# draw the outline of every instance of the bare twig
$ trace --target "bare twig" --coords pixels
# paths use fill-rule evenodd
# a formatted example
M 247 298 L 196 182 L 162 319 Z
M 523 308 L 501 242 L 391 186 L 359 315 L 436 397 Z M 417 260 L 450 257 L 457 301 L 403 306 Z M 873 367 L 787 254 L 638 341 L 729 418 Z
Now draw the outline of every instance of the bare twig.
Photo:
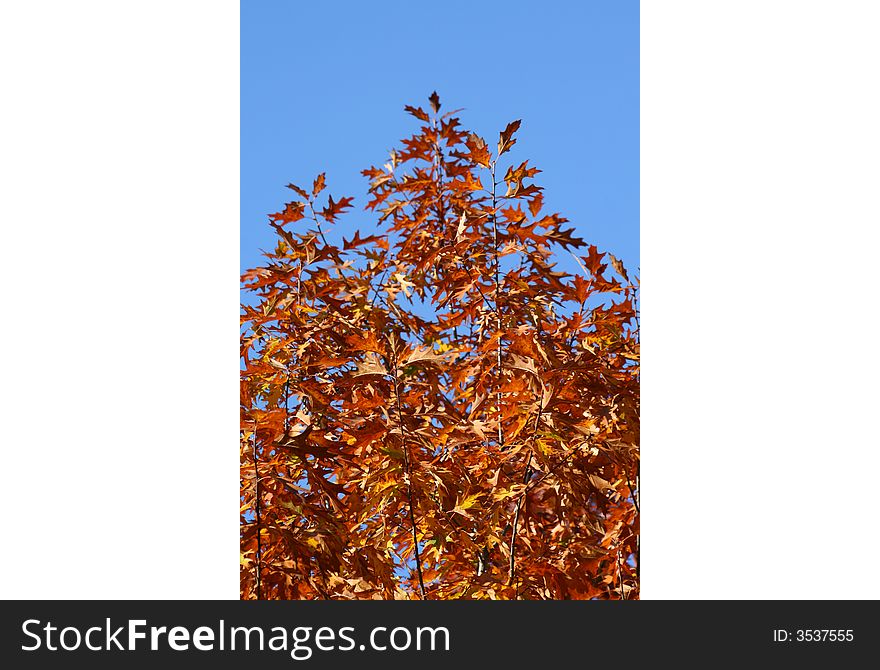
M 317 231 L 319 234 L 325 246 L 329 247 L 330 246 L 327 241 L 324 234 L 320 221 L 318 219 L 313 207 L 311 200 L 309 200 L 307 204 L 309 209 L 311 213 L 311 218 L 315 223 L 317 227 Z
M 516 575 L 515 552 L 515 546 L 517 534 L 519 517 L 521 506 L 525 498 L 524 494 L 517 499 L 511 528 L 510 551 L 509 573 L 508 584 L 513 584 Z M 530 453 L 525 469 L 522 483 L 527 485 L 532 474 L 531 460 L 532 460 Z M 537 414 L 532 436 L 533 440 L 537 432 L 540 424 L 542 413 L 542 408 L 539 401 Z
M 411 457 L 409 451 L 409 446 L 406 439 L 406 431 L 403 421 L 402 408 L 397 371 L 397 363 L 396 348 L 393 341 L 389 335 L 388 339 L 392 365 L 394 369 L 392 376 L 395 393 L 397 411 L 404 457 L 405 481 L 407 487 L 408 507 L 408 514 L 411 526 L 414 552 L 421 599 L 425 600 L 425 592 L 418 539 L 417 527 L 414 514 L 414 501 L 411 477 Z
M 257 600 L 262 600 L 261 585 L 261 564 L 262 558 L 261 535 L 261 517 L 260 494 L 260 484 L 258 468 L 257 447 L 257 423 L 254 419 L 253 444 L 252 451 L 254 468 L 255 490 L 255 517 L 256 523 L 257 545 L 256 560 L 255 564 L 256 572 L 256 584 Z
M 496 322 L 496 329 L 498 333 L 498 339 L 496 351 L 496 363 L 498 378 L 498 386 L 496 398 L 497 410 L 497 435 L 498 449 L 502 451 L 504 444 L 502 421 L 502 404 L 501 382 L 503 374 L 502 359 L 500 288 L 500 261 L 498 239 L 496 185 L 496 170 L 497 158 L 491 165 L 492 185 L 492 216 L 494 259 L 494 278 Z
M 626 480 L 627 486 L 634 504 L 636 512 L 640 514 L 639 502 L 633 487 L 628 473 L 626 473 Z

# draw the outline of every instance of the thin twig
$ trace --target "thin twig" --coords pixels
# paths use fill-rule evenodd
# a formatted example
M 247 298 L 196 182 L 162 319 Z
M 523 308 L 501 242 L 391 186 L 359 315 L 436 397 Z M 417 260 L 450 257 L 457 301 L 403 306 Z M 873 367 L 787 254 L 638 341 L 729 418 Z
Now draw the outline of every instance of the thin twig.
M 256 582 L 257 600 L 262 600 L 261 585 L 261 562 L 262 558 L 261 535 L 261 518 L 260 495 L 260 483 L 258 470 L 257 449 L 257 423 L 254 419 L 253 446 L 253 457 L 255 488 L 255 513 L 257 540 L 256 565 Z
M 406 440 L 406 432 L 403 421 L 402 408 L 397 371 L 397 364 L 396 349 L 390 336 L 388 338 L 392 364 L 394 368 L 392 377 L 394 386 L 398 416 L 398 421 L 401 432 L 401 439 L 403 447 L 405 474 L 405 482 L 407 486 L 408 507 L 417 572 L 421 599 L 425 599 L 425 592 L 418 541 L 417 527 L 414 514 L 414 502 L 411 478 L 411 460 L 409 452 L 409 446 Z
M 637 513 L 641 514 L 640 513 L 639 502 L 630 481 L 629 475 L 630 474 L 626 473 L 626 482 Z
M 327 241 L 324 235 L 320 221 L 318 219 L 313 207 L 311 200 L 308 200 L 308 207 L 311 212 L 311 218 L 315 223 L 317 227 L 317 231 L 319 234 L 326 247 L 330 246 Z
M 283 426 L 285 435 L 289 434 L 289 418 L 290 410 L 289 406 L 290 390 L 290 371 L 288 366 L 287 374 L 283 389 L 284 389 L 284 406 L 285 412 Z
M 617 554 L 617 560 L 618 582 L 620 590 L 621 600 L 625 600 L 626 596 L 623 582 L 620 551 L 620 546 L 618 543 Z
M 503 374 L 502 359 L 501 324 L 500 293 L 500 262 L 498 240 L 496 185 L 496 179 L 495 175 L 497 160 L 492 162 L 491 172 L 492 178 L 492 214 L 494 261 L 495 306 L 496 316 L 496 329 L 498 333 L 498 339 L 496 351 L 496 363 L 498 378 L 498 386 L 496 398 L 498 420 L 497 435 L 498 449 L 503 450 L 504 443 L 502 421 L 502 404 L 501 382 Z
M 508 585 L 513 584 L 515 577 L 515 550 L 519 517 L 521 506 L 525 497 L 521 497 L 517 500 L 512 523 L 510 545 L 510 553 L 509 572 Z M 531 454 L 528 460 L 523 479 L 523 484 L 527 484 L 528 480 L 531 476 L 532 472 L 531 467 Z
M 637 583 L 640 584 L 640 532 L 635 536 L 636 542 L 636 548 L 635 561 L 636 577 Z M 639 502 L 637 496 L 632 492 L 632 488 L 630 488 L 637 513 L 640 515 L 639 506 Z M 639 470 L 637 470 L 636 477 L 636 489 L 640 495 L 639 482 Z M 640 463 L 638 467 L 640 468 Z M 629 480 L 628 485 L 629 487 Z
M 513 584 L 515 577 L 515 545 L 516 541 L 519 517 L 521 506 L 526 497 L 520 496 L 517 500 L 511 529 L 510 550 L 509 575 L 508 584 Z M 523 479 L 523 484 L 527 485 L 532 474 L 532 469 L 531 464 L 532 458 L 530 453 L 525 469 Z M 534 438 L 537 433 L 540 423 L 543 409 L 539 403 L 532 439 Z

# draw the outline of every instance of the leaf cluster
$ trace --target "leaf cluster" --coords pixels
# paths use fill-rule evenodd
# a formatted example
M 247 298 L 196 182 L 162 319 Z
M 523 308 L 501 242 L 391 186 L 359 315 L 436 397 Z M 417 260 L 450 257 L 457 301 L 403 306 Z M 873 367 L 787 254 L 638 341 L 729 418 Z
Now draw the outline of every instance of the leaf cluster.
M 241 592 L 243 598 L 318 599 L 556 599 L 635 598 L 638 594 L 638 525 L 639 363 L 637 282 L 615 257 L 583 242 L 561 214 L 546 212 L 537 167 L 508 159 L 520 121 L 509 123 L 493 145 L 462 127 L 456 113 L 443 113 L 435 92 L 428 108 L 406 106 L 420 126 L 379 165 L 362 171 L 370 186 L 364 212 L 376 221 L 376 233 L 329 243 L 325 235 L 352 206 L 353 198 L 328 196 L 323 173 L 308 188 L 289 184 L 294 198 L 268 219 L 278 238 L 264 264 L 241 277 L 250 298 L 242 307 L 241 456 Z M 559 256 L 573 256 L 580 271 L 572 274 L 557 268 Z

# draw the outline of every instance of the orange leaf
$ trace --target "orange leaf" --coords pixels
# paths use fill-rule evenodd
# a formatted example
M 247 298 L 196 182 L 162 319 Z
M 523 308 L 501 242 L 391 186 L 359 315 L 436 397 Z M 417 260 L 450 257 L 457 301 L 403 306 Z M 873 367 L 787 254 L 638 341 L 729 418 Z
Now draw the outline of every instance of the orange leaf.
M 428 115 L 421 107 L 417 108 L 413 107 L 407 104 L 403 109 L 414 116 L 418 119 L 427 122 L 430 120 Z
M 332 222 L 345 209 L 351 207 L 352 197 L 344 197 L 335 203 L 331 195 L 328 200 L 328 204 L 322 211 L 322 215 L 327 221 Z
M 512 135 L 518 130 L 521 124 L 521 120 L 515 120 L 507 125 L 507 127 L 500 134 L 498 145 L 498 155 L 500 156 L 511 148 L 516 142 Z
M 325 187 L 325 173 L 320 173 L 314 181 L 312 193 L 313 197 L 318 195 Z

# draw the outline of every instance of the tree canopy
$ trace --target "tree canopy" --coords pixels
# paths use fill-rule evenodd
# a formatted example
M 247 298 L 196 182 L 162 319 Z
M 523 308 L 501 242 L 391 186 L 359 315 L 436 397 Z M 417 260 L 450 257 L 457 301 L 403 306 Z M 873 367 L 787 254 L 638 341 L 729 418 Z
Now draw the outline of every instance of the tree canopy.
M 455 112 L 443 113 L 436 92 L 426 107 L 405 107 L 420 127 L 389 154 L 388 162 L 362 171 L 370 186 L 365 211 L 378 225 L 370 235 L 359 230 L 331 245 L 326 232 L 351 210 L 353 198 L 329 196 L 323 173 L 308 187 L 289 184 L 293 199 L 268 218 L 278 240 L 262 266 L 245 272 L 241 281 L 250 298 L 242 305 L 241 462 L 241 597 L 267 599 L 577 599 L 638 597 L 638 526 L 639 402 L 638 281 L 617 258 L 579 239 L 562 214 L 545 212 L 537 168 L 511 158 L 520 121 L 508 123 L 494 144 L 463 128 Z M 575 259 L 575 272 L 559 270 L 559 258 Z

